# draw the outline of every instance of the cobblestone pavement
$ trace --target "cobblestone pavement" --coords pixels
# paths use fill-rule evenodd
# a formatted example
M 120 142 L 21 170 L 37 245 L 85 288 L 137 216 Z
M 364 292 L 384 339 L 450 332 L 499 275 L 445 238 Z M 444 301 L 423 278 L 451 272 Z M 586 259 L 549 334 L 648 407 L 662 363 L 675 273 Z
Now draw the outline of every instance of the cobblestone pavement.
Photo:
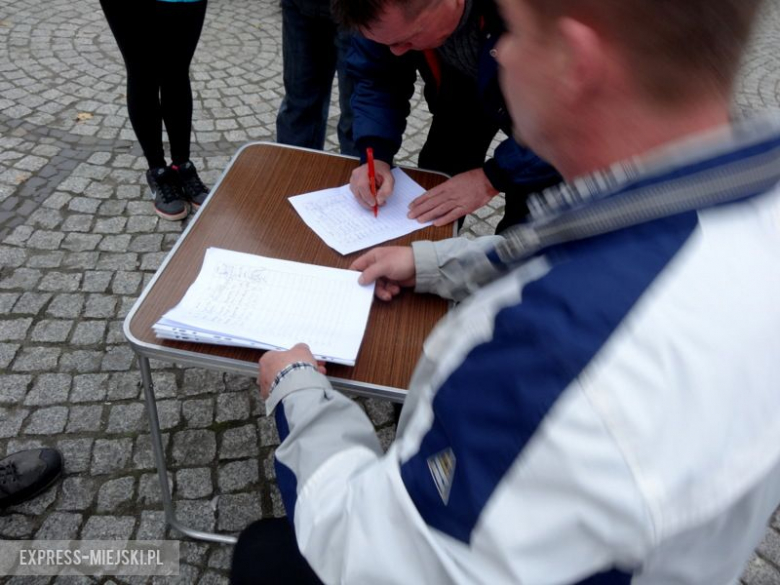
M 51 445 L 65 453 L 66 471 L 63 482 L 36 499 L 0 514 L 0 537 L 49 539 L 158 538 L 166 536 L 139 383 L 137 364 L 122 334 L 122 320 L 183 229 L 185 223 L 158 221 L 143 185 L 144 164 L 124 109 L 124 68 L 96 0 L 4 0 L 0 6 L 0 388 L 0 456 L 30 446 Z M 198 527 L 235 533 L 253 519 L 283 513 L 272 464 L 272 451 L 278 440 L 272 421 L 264 418 L 253 379 L 152 363 L 178 513 Z M 213 185 L 238 147 L 249 140 L 273 140 L 275 112 L 281 98 L 280 12 L 276 0 L 210 0 L 202 39 L 191 70 L 196 94 L 193 157 L 206 181 Z M 780 102 L 780 0 L 770 2 L 739 87 L 735 108 L 744 111 L 777 109 Z M 180 583 L 226 583 L 231 547 L 184 541 Z M 780 584 L 780 514 L 776 517 L 742 578 L 746 585 Z M 418 94 L 400 161 L 414 164 L 428 120 Z M 386 445 L 394 433 L 392 406 L 381 401 L 361 400 Z M 466 221 L 469 235 L 492 233 L 503 201 L 498 198 Z M 56 582 L 122 582 L 126 579 L 58 578 Z M 327 148 L 336 151 L 334 113 Z M 8 583 L 44 583 L 55 580 L 13 578 Z

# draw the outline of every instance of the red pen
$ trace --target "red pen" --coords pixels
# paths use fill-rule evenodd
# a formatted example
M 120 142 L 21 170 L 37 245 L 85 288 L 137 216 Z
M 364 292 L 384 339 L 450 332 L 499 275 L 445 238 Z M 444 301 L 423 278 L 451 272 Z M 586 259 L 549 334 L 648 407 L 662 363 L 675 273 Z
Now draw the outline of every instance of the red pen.
M 378 215 L 378 209 L 376 185 L 375 169 L 373 152 L 373 148 L 369 147 L 366 149 L 368 169 L 370 188 L 372 195 L 374 198 L 374 202 L 373 213 L 376 218 Z

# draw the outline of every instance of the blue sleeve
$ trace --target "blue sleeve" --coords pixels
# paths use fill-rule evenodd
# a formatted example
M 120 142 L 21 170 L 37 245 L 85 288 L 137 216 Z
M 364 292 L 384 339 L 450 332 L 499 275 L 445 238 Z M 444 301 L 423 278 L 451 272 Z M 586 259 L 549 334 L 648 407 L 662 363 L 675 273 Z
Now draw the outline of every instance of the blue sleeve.
M 409 54 L 399 57 L 392 54 L 389 48 L 359 36 L 354 35 L 347 61 L 347 71 L 355 83 L 351 100 L 353 112 L 353 137 L 363 160 L 366 147 L 372 147 L 376 158 L 392 164 L 393 158 L 400 148 L 407 119 L 411 108 L 410 103 L 417 75 L 414 57 Z
M 529 149 L 518 144 L 511 136 L 499 144 L 495 149 L 493 158 L 486 161 L 483 168 L 488 179 L 497 190 L 505 193 L 520 187 L 529 192 L 541 190 L 561 181 L 561 177 L 557 170 Z

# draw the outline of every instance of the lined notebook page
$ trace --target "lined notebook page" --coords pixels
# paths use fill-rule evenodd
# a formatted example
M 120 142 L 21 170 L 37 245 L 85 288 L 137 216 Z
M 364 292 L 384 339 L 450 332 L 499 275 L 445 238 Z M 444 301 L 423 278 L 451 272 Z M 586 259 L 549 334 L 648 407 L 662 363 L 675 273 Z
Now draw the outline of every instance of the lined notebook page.
M 432 222 L 422 223 L 407 218 L 409 203 L 426 191 L 398 167 L 392 171 L 395 181 L 393 193 L 388 199 L 385 205 L 381 206 L 375 218 L 372 209 L 365 209 L 359 204 L 347 185 L 291 197 L 290 202 L 307 225 L 330 247 L 344 255 L 397 238 L 432 224 Z
M 357 283 L 359 272 L 287 261 L 213 248 L 208 248 L 201 271 L 179 304 L 163 316 L 153 327 L 158 337 L 181 340 L 270 349 L 287 349 L 300 342 L 307 342 L 316 358 L 353 366 L 363 338 L 373 297 L 373 285 L 362 286 Z

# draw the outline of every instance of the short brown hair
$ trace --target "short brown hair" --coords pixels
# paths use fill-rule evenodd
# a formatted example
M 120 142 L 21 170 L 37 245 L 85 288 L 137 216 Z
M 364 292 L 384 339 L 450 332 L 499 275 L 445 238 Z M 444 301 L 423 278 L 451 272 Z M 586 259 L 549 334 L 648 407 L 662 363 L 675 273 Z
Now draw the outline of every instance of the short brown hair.
M 570 16 L 590 26 L 625 50 L 626 61 L 635 73 L 637 81 L 651 99 L 664 103 L 676 103 L 700 94 L 704 91 L 717 91 L 725 95 L 730 94 L 737 71 L 757 13 L 763 0 L 522 0 L 539 16 L 543 26 L 563 17 Z
M 401 7 L 407 19 L 412 20 L 425 8 L 440 0 L 331 0 L 331 11 L 335 21 L 346 28 L 355 30 L 368 29 L 376 22 L 387 7 L 392 5 Z

